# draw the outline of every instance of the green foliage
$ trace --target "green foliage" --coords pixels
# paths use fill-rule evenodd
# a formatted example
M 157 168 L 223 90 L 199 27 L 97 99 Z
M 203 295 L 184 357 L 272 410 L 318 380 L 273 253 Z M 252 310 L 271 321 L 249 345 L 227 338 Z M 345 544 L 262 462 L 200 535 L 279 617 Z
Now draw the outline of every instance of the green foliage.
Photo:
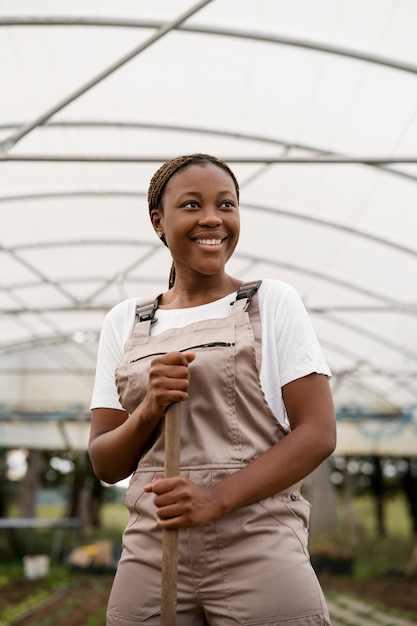
M 85 626 L 103 626 L 104 623 L 105 625 L 106 618 L 106 614 L 107 606 L 105 605 L 99 609 L 97 613 L 93 616 L 90 616 L 88 620 L 86 621 Z
M 49 597 L 49 592 L 46 590 L 42 590 L 30 595 L 20 602 L 19 603 L 7 606 L 0 614 L 0 626 L 7 626 L 14 621 L 29 609 L 37 605 Z
M 411 527 L 407 511 L 407 505 L 406 500 L 402 493 L 398 492 L 389 495 L 386 499 L 385 509 L 386 525 L 386 537 L 379 536 L 375 519 L 375 505 L 374 498 L 367 494 L 355 498 L 352 503 L 352 509 L 349 513 L 341 500 L 339 504 L 339 523 L 332 531 L 322 535 L 310 536 L 310 546 L 311 552 L 324 552 L 333 555 L 353 557 L 353 577 L 358 580 L 366 580 L 379 579 L 387 575 L 392 576 L 401 575 L 410 558 L 415 541 L 411 531 Z
M 71 579 L 71 575 L 65 567 L 58 565 L 53 565 L 48 576 L 42 582 L 42 589 L 35 591 L 27 596 L 24 600 L 7 606 L 0 614 L 0 626 L 7 626 L 12 623 L 24 614 L 28 610 L 46 600 L 55 592 L 69 584 Z M 17 580 L 21 580 L 23 576 L 23 566 L 21 561 L 13 561 L 8 563 L 0 562 L 0 578 L 3 582 L 5 587 Z

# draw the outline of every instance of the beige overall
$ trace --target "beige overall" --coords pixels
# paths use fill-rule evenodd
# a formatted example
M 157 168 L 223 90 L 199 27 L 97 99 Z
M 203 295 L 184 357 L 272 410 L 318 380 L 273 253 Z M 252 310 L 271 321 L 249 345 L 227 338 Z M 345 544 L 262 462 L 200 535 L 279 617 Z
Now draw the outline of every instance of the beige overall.
M 298 484 L 274 496 L 240 508 L 203 527 L 179 530 L 177 626 L 279 625 L 292 626 L 322 626 L 330 623 L 323 595 L 310 563 L 307 545 L 309 505 L 300 494 Z M 190 400 L 181 404 L 181 473 L 200 485 L 216 483 L 250 462 L 285 436 L 265 399 L 259 382 L 260 352 L 260 324 L 256 292 L 248 312 L 248 290 L 233 304 L 228 318 L 197 322 L 182 328 L 168 330 L 156 336 L 150 336 L 151 319 L 158 309 L 140 306 L 137 313 L 145 320 L 136 323 L 132 338 L 126 344 L 124 357 L 116 373 L 121 403 L 131 413 L 144 397 L 147 386 L 147 373 L 152 356 L 170 351 L 194 351 L 198 356 L 190 365 Z M 139 463 L 125 495 L 125 504 L 131 515 L 123 536 L 123 550 L 108 603 L 107 626 L 159 625 L 162 551 L 162 531 L 157 527 L 154 494 L 143 492 L 143 487 L 163 472 L 164 460 L 163 419 Z

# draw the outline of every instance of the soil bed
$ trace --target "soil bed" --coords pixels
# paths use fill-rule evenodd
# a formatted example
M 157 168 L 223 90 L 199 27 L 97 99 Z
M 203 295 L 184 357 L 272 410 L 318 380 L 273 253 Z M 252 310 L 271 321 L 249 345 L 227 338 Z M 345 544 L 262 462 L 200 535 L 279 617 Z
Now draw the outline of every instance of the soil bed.
M 42 626 L 46 624 L 53 624 L 57 626 L 105 626 L 105 609 L 113 577 L 113 574 L 97 575 L 81 574 L 75 576 L 71 584 L 57 591 L 38 607 L 29 609 L 17 619 L 7 623 L 16 626 Z M 362 600 L 366 599 L 392 609 L 397 609 L 417 614 L 417 583 L 404 580 L 386 581 L 359 582 L 346 578 L 321 576 L 320 580 L 325 592 L 335 591 L 359 596 Z M 0 615 L 7 606 L 18 604 L 45 588 L 42 580 L 31 581 L 21 580 L 2 588 L 0 595 Z
M 363 599 L 367 599 L 387 608 L 400 610 L 417 613 L 417 581 L 408 581 L 404 579 L 392 580 L 370 581 L 356 581 L 348 578 L 330 577 L 321 576 L 320 579 L 324 592 L 331 591 L 336 591 L 359 596 Z
M 92 626 L 105 626 L 105 611 L 112 581 L 114 575 L 90 575 L 82 574 L 75 577 L 72 583 L 52 593 L 47 599 L 35 607 L 29 608 L 18 617 L 6 623 L 15 626 L 42 626 L 48 624 L 56 626 L 84 626 L 88 624 Z M 0 615 L 7 606 L 20 604 L 30 597 L 41 591 L 44 587 L 42 580 L 30 581 L 23 580 L 14 583 L 2 589 L 0 595 Z

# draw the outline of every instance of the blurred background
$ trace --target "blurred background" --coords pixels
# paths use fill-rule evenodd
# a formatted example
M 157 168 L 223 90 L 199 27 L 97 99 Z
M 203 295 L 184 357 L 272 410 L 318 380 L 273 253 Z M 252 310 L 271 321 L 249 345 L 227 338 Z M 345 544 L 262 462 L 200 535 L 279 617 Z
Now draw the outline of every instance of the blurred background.
M 156 295 L 166 288 L 171 258 L 150 227 L 146 198 L 149 179 L 162 162 L 181 153 L 208 152 L 227 160 L 241 183 L 241 240 L 227 271 L 243 279 L 274 278 L 293 284 L 304 301 L 333 374 L 332 387 L 338 419 L 338 445 L 333 457 L 305 481 L 305 494 L 312 503 L 311 532 L 312 561 L 319 575 L 333 585 L 383 581 L 382 600 L 406 585 L 405 597 L 417 599 L 415 551 L 417 531 L 417 86 L 417 4 L 412 0 L 211 0 L 96 1 L 0 0 L 0 597 L 0 623 L 17 623 L 30 596 L 41 602 L 51 592 L 50 571 L 58 582 L 81 570 L 113 574 L 126 515 L 122 503 L 125 483 L 111 487 L 94 478 L 86 451 L 98 336 L 106 312 L 124 298 Z M 39 589 L 25 588 L 21 579 L 34 586 L 27 556 L 49 556 Z M 10 592 L 16 580 L 23 596 Z M 91 623 L 72 615 L 72 624 Z

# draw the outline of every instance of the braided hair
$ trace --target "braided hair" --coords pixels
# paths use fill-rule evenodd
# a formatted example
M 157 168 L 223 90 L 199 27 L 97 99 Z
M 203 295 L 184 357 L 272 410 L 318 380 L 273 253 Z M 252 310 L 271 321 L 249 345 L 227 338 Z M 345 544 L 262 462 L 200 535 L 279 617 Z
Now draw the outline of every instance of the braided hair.
M 148 192 L 148 204 L 150 217 L 155 209 L 163 212 L 162 199 L 168 181 L 180 170 L 193 165 L 199 165 L 203 166 L 209 164 L 215 165 L 221 168 L 229 174 L 233 181 L 235 186 L 237 198 L 239 201 L 239 184 L 234 174 L 226 162 L 214 156 L 201 153 L 196 153 L 192 154 L 178 156 L 164 163 L 154 174 L 150 182 Z M 172 263 L 169 280 L 169 290 L 175 282 L 175 267 Z M 161 241 L 167 246 L 166 237 L 160 236 Z

